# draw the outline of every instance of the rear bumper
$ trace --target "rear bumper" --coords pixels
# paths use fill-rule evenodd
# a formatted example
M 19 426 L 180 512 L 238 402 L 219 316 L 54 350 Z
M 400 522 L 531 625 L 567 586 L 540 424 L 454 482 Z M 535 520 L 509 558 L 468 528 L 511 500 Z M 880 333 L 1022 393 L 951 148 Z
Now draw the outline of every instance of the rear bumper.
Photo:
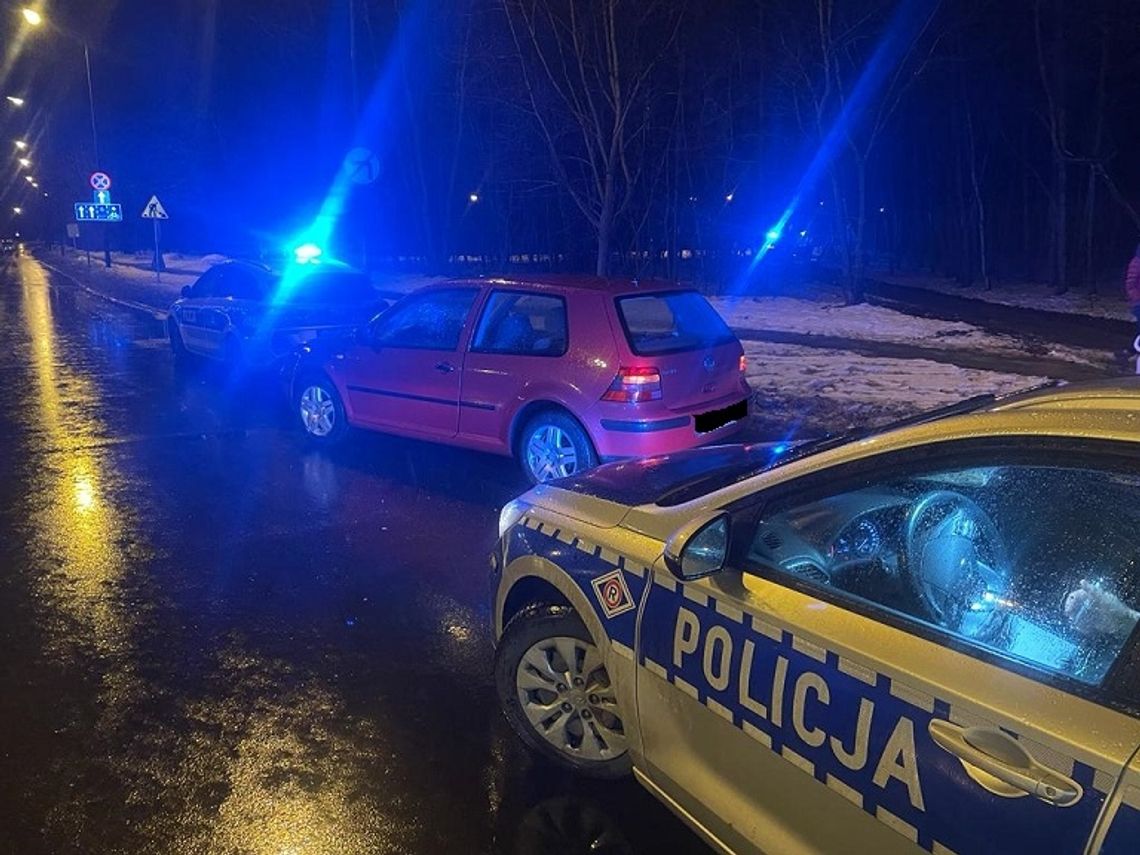
M 592 434 L 597 453 L 602 460 L 660 455 L 688 449 L 702 445 L 727 441 L 744 427 L 748 414 L 747 397 L 727 402 L 726 406 L 744 404 L 744 415 L 712 431 L 700 432 L 696 430 L 696 414 L 679 415 L 674 413 L 663 414 L 660 418 L 633 419 L 601 418 Z

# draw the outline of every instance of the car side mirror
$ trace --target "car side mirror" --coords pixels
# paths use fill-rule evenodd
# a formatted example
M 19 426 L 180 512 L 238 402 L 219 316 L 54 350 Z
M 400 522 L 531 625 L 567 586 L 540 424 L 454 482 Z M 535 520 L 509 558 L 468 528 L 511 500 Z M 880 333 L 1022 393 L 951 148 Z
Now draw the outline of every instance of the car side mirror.
M 184 285 L 180 290 L 181 298 L 187 298 L 191 297 L 192 293 L 192 288 L 188 285 Z
M 728 555 L 730 516 L 723 511 L 714 511 L 696 517 L 684 525 L 667 539 L 664 551 L 665 564 L 674 575 L 683 581 L 692 580 L 716 573 L 724 568 Z

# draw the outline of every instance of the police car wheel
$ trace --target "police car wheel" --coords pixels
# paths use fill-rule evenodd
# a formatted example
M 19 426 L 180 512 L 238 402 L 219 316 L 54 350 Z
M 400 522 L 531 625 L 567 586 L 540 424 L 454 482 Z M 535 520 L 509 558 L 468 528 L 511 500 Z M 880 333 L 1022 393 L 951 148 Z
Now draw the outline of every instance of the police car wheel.
M 566 413 L 548 409 L 528 421 L 521 435 L 518 454 L 523 470 L 532 483 L 539 483 L 572 475 L 594 466 L 597 461 L 593 446 L 587 434 L 574 418 Z
M 341 439 L 347 431 L 348 426 L 343 404 L 335 387 L 326 377 L 310 376 L 302 379 L 297 385 L 297 393 L 295 401 L 295 410 L 298 414 L 301 426 L 308 439 L 319 444 L 331 444 Z
M 184 341 L 177 324 L 172 317 L 167 320 L 167 326 L 168 336 L 172 351 L 175 357 L 180 359 L 185 358 L 188 354 Z
M 623 721 L 615 690 L 600 653 L 578 615 L 566 606 L 533 606 L 516 615 L 507 626 L 496 653 L 495 668 L 496 686 L 508 721 L 528 746 L 550 760 L 580 773 L 606 779 L 624 776 L 631 770 Z

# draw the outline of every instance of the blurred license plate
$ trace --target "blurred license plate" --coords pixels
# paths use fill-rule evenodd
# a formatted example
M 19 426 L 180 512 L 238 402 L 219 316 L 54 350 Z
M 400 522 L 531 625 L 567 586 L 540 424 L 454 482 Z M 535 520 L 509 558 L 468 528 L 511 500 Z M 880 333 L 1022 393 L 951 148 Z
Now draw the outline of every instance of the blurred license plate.
M 714 431 L 730 423 L 746 418 L 748 414 L 747 400 L 743 400 L 735 404 L 725 408 L 707 412 L 695 416 L 695 429 L 699 434 Z

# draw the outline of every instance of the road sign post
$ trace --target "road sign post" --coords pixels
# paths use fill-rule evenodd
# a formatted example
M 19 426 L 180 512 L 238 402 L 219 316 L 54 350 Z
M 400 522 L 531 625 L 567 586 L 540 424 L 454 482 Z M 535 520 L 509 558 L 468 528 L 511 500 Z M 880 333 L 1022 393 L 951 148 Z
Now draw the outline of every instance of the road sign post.
M 161 271 L 165 269 L 165 265 L 160 248 L 160 220 L 169 219 L 168 214 L 156 195 L 152 195 L 141 214 L 142 219 L 152 219 L 154 236 L 154 255 L 152 266 L 156 273 L 156 281 L 160 281 Z

